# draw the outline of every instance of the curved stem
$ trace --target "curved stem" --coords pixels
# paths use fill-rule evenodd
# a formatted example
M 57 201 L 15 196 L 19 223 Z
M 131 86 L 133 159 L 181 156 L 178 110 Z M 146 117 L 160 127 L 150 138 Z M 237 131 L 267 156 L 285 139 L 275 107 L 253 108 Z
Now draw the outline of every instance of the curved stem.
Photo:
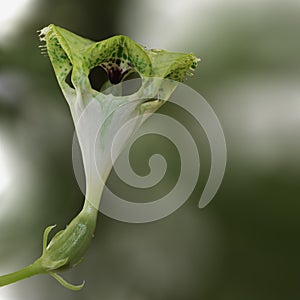
M 31 277 L 31 276 L 39 274 L 44 272 L 42 268 L 39 264 L 35 263 L 32 264 L 19 270 L 15 272 L 10 273 L 5 275 L 0 276 L 0 286 L 4 286 L 15 282 L 23 279 Z

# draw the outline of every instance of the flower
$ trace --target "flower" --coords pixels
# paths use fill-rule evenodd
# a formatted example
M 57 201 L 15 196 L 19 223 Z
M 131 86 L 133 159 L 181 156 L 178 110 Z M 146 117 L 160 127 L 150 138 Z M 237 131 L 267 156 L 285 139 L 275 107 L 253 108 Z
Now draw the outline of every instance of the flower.
M 54 25 L 50 25 L 41 30 L 41 40 L 45 41 L 48 54 L 52 63 L 57 80 L 66 99 L 69 104 L 82 154 L 86 180 L 86 199 L 96 207 L 98 207 L 103 187 L 111 169 L 113 162 L 110 157 L 110 151 L 113 138 L 117 131 L 125 122 L 137 118 L 135 122 L 122 141 L 118 141 L 119 154 L 131 135 L 143 122 L 146 118 L 141 117 L 146 113 L 151 113 L 158 109 L 168 98 L 176 86 L 176 83 L 181 81 L 195 69 L 199 60 L 191 53 L 170 52 L 158 49 L 147 50 L 126 36 L 117 36 L 98 42 L 93 42 L 78 36 L 64 29 Z M 123 79 L 129 74 L 134 71 L 138 73 L 142 80 L 142 87 L 135 93 L 128 96 L 117 96 L 112 94 L 113 85 L 120 86 Z M 89 73 L 95 66 L 101 66 L 106 70 L 109 80 L 112 86 L 104 92 L 98 92 L 92 88 L 89 79 Z M 70 73 L 74 89 L 65 82 Z M 100 133 L 101 138 L 97 145 L 97 137 Z M 95 149 L 98 154 L 95 158 Z
M 18 271 L 0 277 L 0 287 L 37 274 L 46 273 L 52 276 L 68 289 L 79 290 L 83 285 L 75 286 L 67 282 L 56 273 L 72 267 L 80 262 L 94 235 L 100 200 L 104 185 L 114 162 L 110 156 L 110 150 L 114 136 L 123 124 L 130 120 L 134 120 L 128 128 L 127 133 L 117 141 L 117 154 L 121 152 L 132 133 L 144 122 L 147 117 L 165 103 L 176 87 L 177 83 L 181 81 L 195 69 L 199 60 L 192 54 L 180 53 L 154 49 L 147 50 L 126 36 L 116 36 L 100 42 L 93 42 L 52 24 L 41 30 L 40 35 L 41 40 L 47 42 L 45 46 L 50 59 L 61 90 L 69 105 L 73 119 L 82 154 L 86 180 L 86 199 L 82 210 L 69 224 L 65 229 L 60 231 L 47 243 L 48 234 L 54 226 L 50 226 L 44 231 L 43 246 L 43 253 L 34 263 Z M 101 66 L 106 70 L 110 84 L 108 89 L 102 93 L 92 89 L 89 79 L 90 70 L 97 66 Z M 114 93 L 122 88 L 121 82 L 129 73 L 136 71 L 142 79 L 141 89 L 131 95 L 124 96 Z M 73 87 L 69 86 L 66 80 L 70 72 Z

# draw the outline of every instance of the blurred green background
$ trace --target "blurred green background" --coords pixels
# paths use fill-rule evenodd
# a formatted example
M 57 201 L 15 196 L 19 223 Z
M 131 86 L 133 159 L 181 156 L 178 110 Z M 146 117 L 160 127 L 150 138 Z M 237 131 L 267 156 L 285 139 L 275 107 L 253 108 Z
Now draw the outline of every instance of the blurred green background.
M 86 287 L 77 293 L 66 290 L 48 276 L 41 275 L 0 289 L 0 300 L 81 299 L 129 300 L 176 299 L 235 300 L 300 299 L 300 242 L 299 193 L 300 157 L 300 86 L 299 82 L 300 66 L 300 2 L 296 0 L 283 1 L 257 0 L 252 1 L 222 0 L 139 1 L 53 0 L 0 0 L 0 274 L 13 271 L 30 263 L 40 255 L 43 230 L 47 225 L 56 224 L 62 229 L 81 208 L 83 197 L 76 182 L 72 166 L 71 149 L 74 128 L 67 105 L 59 89 L 48 58 L 40 55 L 39 42 L 36 31 L 52 22 L 87 38 L 99 40 L 118 34 L 124 34 L 150 48 L 164 48 L 169 50 L 193 52 L 202 59 L 195 75 L 186 82 L 205 97 L 217 114 L 224 129 L 228 150 L 228 159 L 225 177 L 218 194 L 205 209 L 201 210 L 196 207 L 209 171 L 209 149 L 205 135 L 194 121 L 185 122 L 198 144 L 203 171 L 198 184 L 190 199 L 178 210 L 167 218 L 153 223 L 136 225 L 119 222 L 100 214 L 95 238 L 82 264 L 63 275 L 74 283 L 86 280 Z M 168 182 L 175 182 L 178 174 L 178 154 L 164 141 L 151 138 L 137 143 L 132 163 L 140 173 L 146 172 L 148 156 L 160 150 L 169 162 Z M 108 182 L 118 189 L 117 178 L 113 173 Z M 173 112 L 175 108 L 167 106 L 162 108 L 163 113 Z

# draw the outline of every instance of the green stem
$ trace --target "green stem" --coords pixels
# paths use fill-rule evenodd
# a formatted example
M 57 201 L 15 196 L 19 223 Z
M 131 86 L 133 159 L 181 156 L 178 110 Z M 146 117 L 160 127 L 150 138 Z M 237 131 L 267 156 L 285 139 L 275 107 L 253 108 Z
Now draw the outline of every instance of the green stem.
M 28 278 L 34 275 L 44 273 L 44 272 L 40 265 L 35 263 L 32 264 L 22 269 L 12 273 L 1 276 L 0 277 L 0 286 L 4 286 L 26 278 Z

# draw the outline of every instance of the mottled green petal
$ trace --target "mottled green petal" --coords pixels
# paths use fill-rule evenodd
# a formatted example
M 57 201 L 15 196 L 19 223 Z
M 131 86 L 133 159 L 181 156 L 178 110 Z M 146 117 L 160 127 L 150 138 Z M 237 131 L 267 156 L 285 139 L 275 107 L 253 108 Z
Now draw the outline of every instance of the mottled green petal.
M 151 60 L 152 66 L 152 72 L 153 76 L 164 78 L 168 78 L 176 81 L 180 81 L 184 80 L 187 75 L 192 75 L 191 71 L 194 71 L 196 67 L 199 60 L 194 55 L 190 53 L 170 52 L 163 50 L 159 50 L 149 50 L 148 54 Z
M 46 46 L 58 80 L 63 92 L 71 92 L 65 82 L 68 75 L 72 70 L 72 82 L 76 90 L 85 90 L 91 88 L 89 82 L 88 77 L 90 70 L 97 66 L 102 66 L 107 72 L 109 80 L 114 84 L 119 83 L 129 73 L 134 71 L 139 73 L 142 78 L 152 77 L 167 78 L 180 82 L 196 68 L 199 59 L 190 53 L 171 52 L 163 50 L 147 50 L 143 47 L 126 36 L 120 35 L 98 42 L 93 42 L 52 24 L 45 28 L 41 32 L 42 40 L 46 41 Z

